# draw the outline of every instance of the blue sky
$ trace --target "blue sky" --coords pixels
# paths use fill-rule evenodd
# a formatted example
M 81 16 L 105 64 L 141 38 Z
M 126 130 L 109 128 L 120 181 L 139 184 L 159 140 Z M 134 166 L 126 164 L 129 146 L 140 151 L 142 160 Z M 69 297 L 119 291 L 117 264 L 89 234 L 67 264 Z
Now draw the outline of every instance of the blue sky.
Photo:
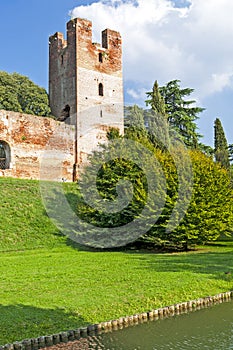
M 203 142 L 212 145 L 213 141 L 213 121 L 218 116 L 221 120 L 229 143 L 233 143 L 232 123 L 233 111 L 233 26 L 232 22 L 233 4 L 232 0 L 189 0 L 117 0 L 89 1 L 67 0 L 12 0 L 8 1 L 0 0 L 0 23 L 1 47 L 0 70 L 19 73 L 27 76 L 35 82 L 47 89 L 48 81 L 48 36 L 58 31 L 65 33 L 66 22 L 73 16 L 84 17 L 93 21 L 93 41 L 99 41 L 100 31 L 108 27 L 119 30 L 123 36 L 125 102 L 142 104 L 146 97 L 145 92 L 150 90 L 156 79 L 161 86 L 173 79 L 180 79 L 182 87 L 190 87 L 195 89 L 193 96 L 206 111 L 201 114 L 199 124 L 200 132 L 204 135 Z
M 68 14 L 71 9 L 76 6 L 83 3 L 87 3 L 87 1 L 67 0 L 9 0 L 11 1 L 0 0 L 0 16 L 1 50 L 0 69 L 10 72 L 16 71 L 21 74 L 29 76 L 36 83 L 47 88 L 48 72 L 48 36 L 58 31 L 65 32 L 65 28 L 66 22 L 71 18 Z

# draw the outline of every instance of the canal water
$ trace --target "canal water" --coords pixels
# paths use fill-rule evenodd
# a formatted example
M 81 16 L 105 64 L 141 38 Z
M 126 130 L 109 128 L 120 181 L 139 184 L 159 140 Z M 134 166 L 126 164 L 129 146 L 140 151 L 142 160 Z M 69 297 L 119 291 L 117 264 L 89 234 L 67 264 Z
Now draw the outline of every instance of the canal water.
M 190 349 L 193 350 L 197 349 L 202 350 L 233 350 L 233 300 L 207 308 L 185 314 L 183 314 L 172 317 L 133 326 L 109 333 L 99 335 L 83 340 L 83 349 L 98 350 L 102 349 L 107 350 L 186 350 Z

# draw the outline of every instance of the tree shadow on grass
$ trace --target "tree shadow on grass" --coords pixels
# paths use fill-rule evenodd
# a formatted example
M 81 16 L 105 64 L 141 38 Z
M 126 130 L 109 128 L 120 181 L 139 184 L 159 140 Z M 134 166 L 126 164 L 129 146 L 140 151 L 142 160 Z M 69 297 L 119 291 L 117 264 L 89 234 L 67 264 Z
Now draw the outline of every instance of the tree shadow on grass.
M 162 251 L 158 249 L 143 249 L 134 244 L 124 247 L 103 249 L 97 248 L 82 244 L 82 237 L 75 237 L 72 241 L 72 230 L 76 228 L 76 219 L 74 214 L 74 222 L 71 222 L 69 216 L 63 208 L 65 208 L 65 203 L 67 200 L 70 210 L 77 215 L 77 207 L 80 200 L 80 196 L 78 192 L 74 193 L 70 191 L 68 186 L 66 193 L 60 192 L 56 193 L 56 190 L 52 186 L 50 190 L 52 198 L 56 194 L 58 199 L 56 202 L 57 205 L 53 205 L 54 203 L 47 207 L 47 215 L 51 217 L 58 217 L 61 222 L 67 224 L 67 235 L 66 244 L 74 249 L 81 251 L 98 252 L 103 252 L 120 251 L 135 256 L 142 255 L 144 260 L 147 262 L 149 268 L 154 268 L 154 264 L 155 256 L 160 258 L 156 258 L 157 262 L 159 259 L 159 268 L 156 264 L 156 268 L 160 271 L 180 272 L 189 270 L 193 272 L 213 274 L 213 276 L 222 275 L 221 279 L 226 279 L 225 272 L 231 272 L 233 276 L 233 244 L 231 241 L 233 237 L 225 238 L 223 242 L 214 242 L 209 244 L 210 246 L 226 248 L 228 247 L 232 249 L 230 252 L 203 252 L 200 254 L 189 252 L 189 254 L 177 254 L 166 256 L 167 250 Z M 230 278 L 228 274 L 228 279 Z
M 72 330 L 90 324 L 77 314 L 60 309 L 44 309 L 26 305 L 18 304 L 16 305 L 0 305 L 0 344 L 2 345 L 16 341 L 20 341 L 24 339 L 32 338 L 36 338 L 40 336 L 50 335 L 59 333 L 63 331 Z
M 144 268 L 151 269 L 155 270 L 159 272 L 179 272 L 184 273 L 188 272 L 200 274 L 208 274 L 209 278 L 213 278 L 218 279 L 229 281 L 233 281 L 233 258 L 232 249 L 228 252 L 204 252 L 200 253 L 196 252 L 195 253 L 166 254 L 139 254 L 131 255 L 132 259 L 140 259 Z
M 64 194 L 63 192 L 53 188 L 49 188 L 47 192 L 49 199 L 47 202 L 45 213 L 48 217 L 50 217 L 55 225 L 62 234 L 67 237 L 66 242 L 67 245 L 77 250 L 88 251 L 93 252 L 114 251 L 118 251 L 125 248 L 110 248 L 104 249 L 100 248 L 106 238 L 104 233 L 103 236 L 94 230 L 92 232 L 89 228 L 89 224 L 94 228 L 94 224 L 90 223 L 84 219 L 78 211 L 78 206 L 81 202 L 80 197 L 76 194 L 69 192 Z M 89 245 L 89 241 L 94 243 Z M 113 236 L 110 236 L 111 241 Z M 97 243 L 95 248 L 95 243 Z

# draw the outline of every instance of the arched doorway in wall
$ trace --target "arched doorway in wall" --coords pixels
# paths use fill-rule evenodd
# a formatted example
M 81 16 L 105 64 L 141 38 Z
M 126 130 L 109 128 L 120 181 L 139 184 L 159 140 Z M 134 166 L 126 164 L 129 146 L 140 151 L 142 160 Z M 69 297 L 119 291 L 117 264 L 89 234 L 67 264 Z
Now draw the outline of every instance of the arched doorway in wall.
M 4 141 L 0 140 L 0 169 L 4 170 L 5 169 L 9 169 L 10 166 L 11 156 L 10 146 Z

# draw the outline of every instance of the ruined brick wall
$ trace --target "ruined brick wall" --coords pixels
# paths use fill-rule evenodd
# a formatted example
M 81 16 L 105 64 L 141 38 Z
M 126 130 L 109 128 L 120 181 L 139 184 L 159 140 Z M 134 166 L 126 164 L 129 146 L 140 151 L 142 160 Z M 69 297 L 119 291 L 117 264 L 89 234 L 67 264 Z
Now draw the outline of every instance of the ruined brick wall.
M 55 180 L 60 181 L 65 178 L 69 181 L 73 181 L 74 149 L 74 143 L 75 131 L 73 127 L 49 118 L 35 116 L 19 113 L 0 110 L 0 141 L 7 144 L 10 150 L 9 161 L 9 169 L 0 169 L 0 176 L 10 176 L 19 178 Z
M 75 125 L 76 129 L 77 141 L 75 146 L 76 160 L 77 167 L 82 167 L 86 160 L 88 155 L 97 147 L 98 143 L 106 141 L 106 131 L 112 126 L 118 128 L 123 135 L 123 92 L 122 69 L 122 41 L 119 32 L 107 29 L 102 32 L 102 44 L 92 43 L 92 25 L 91 21 L 84 19 L 77 18 L 67 22 L 67 40 L 64 39 L 63 34 L 57 33 L 50 37 L 49 72 L 49 91 L 52 113 L 59 119 L 63 108 L 68 104 L 70 108 L 70 118 L 65 122 Z

